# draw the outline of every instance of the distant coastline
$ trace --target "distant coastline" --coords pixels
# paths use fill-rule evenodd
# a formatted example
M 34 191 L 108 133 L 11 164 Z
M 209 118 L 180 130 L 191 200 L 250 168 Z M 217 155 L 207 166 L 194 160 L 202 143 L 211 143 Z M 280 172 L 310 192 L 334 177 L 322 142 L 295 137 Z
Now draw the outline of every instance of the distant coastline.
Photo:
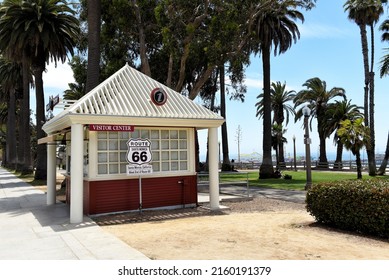
M 241 153 L 240 156 L 241 162 L 260 162 L 262 159 L 262 154 L 261 154 L 257 152 L 253 152 L 249 154 L 245 153 Z M 344 151 L 343 154 L 342 161 L 346 161 L 350 160 L 355 161 L 355 157 L 352 153 L 348 151 Z M 336 152 L 329 152 L 328 151 L 327 156 L 328 161 L 335 161 L 336 157 Z M 293 156 L 288 153 L 285 156 L 285 162 L 289 162 L 293 161 Z M 303 160 L 305 159 L 305 155 L 300 153 L 297 153 L 296 158 L 296 160 Z M 234 159 L 235 162 L 237 162 L 239 157 L 238 158 L 238 154 L 230 154 L 230 160 Z M 376 160 L 382 160 L 384 156 L 384 154 L 380 153 L 376 155 Z M 205 163 L 206 159 L 206 155 L 202 154 L 201 156 L 200 154 L 200 161 Z M 312 160 L 314 161 L 318 160 L 318 155 L 312 155 Z M 366 153 L 364 152 L 361 156 L 363 160 L 367 159 Z M 220 155 L 220 159 L 222 160 L 222 155 Z M 275 158 L 275 154 L 273 154 L 274 159 Z

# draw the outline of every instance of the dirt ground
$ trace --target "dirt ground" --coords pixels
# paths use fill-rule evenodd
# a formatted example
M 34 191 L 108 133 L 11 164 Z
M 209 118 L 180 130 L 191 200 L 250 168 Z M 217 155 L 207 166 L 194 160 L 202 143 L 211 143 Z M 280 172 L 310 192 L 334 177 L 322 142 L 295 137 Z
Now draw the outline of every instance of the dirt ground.
M 202 208 L 177 210 L 122 214 L 95 218 L 96 222 L 105 230 L 115 235 L 131 246 L 152 259 L 165 260 L 173 259 L 186 260 L 260 259 L 273 260 L 336 260 L 389 259 L 389 241 L 338 230 L 317 224 L 311 216 L 306 212 L 304 204 L 299 204 L 264 198 L 256 198 L 250 201 L 223 203 L 231 209 L 218 212 L 211 212 Z

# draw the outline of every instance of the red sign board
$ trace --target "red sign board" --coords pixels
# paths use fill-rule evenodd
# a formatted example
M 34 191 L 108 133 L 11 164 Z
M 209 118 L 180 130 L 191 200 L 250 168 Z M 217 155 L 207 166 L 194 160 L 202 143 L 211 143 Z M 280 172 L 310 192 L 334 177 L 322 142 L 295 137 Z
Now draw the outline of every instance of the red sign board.
M 130 125 L 114 125 L 96 124 L 89 124 L 89 130 L 92 131 L 118 131 L 133 132 L 134 130 L 134 126 Z

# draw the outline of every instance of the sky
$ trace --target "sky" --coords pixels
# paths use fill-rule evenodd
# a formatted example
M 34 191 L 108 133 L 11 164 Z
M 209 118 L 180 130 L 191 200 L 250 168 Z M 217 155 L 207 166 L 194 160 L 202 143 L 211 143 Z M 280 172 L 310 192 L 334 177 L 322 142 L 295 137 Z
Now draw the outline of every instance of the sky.
M 362 54 L 359 29 L 356 24 L 348 19 L 343 7 L 345 1 L 333 0 L 318 0 L 316 7 L 310 11 L 303 11 L 305 19 L 304 23 L 298 23 L 301 38 L 285 53 L 271 58 L 271 81 L 286 82 L 287 90 L 293 90 L 297 92 L 304 89 L 303 84 L 310 78 L 318 77 L 322 80 L 326 81 L 328 90 L 334 87 L 341 87 L 345 89 L 347 98 L 352 100 L 353 105 L 363 106 L 363 92 L 364 82 Z M 240 154 L 246 154 L 257 153 L 262 154 L 262 121 L 256 117 L 256 109 L 257 95 L 261 93 L 263 88 L 262 79 L 263 75 L 261 57 L 252 57 L 251 65 L 247 67 L 245 83 L 247 87 L 247 92 L 244 103 L 237 101 L 228 101 L 226 107 L 230 158 L 236 160 L 238 152 L 237 137 L 238 126 L 240 126 L 242 134 L 240 144 Z M 389 102 L 385 102 L 389 96 L 389 77 L 379 78 L 379 62 L 384 53 L 384 48 L 389 47 L 389 45 L 381 42 L 378 27 L 380 23 L 387 17 L 388 13 L 384 14 L 376 27 L 375 37 L 375 70 L 376 74 L 375 85 L 375 116 L 376 138 L 376 153 L 384 153 L 389 129 L 389 112 L 387 108 Z M 58 64 L 57 69 L 51 63 L 43 77 L 45 90 L 46 104 L 49 96 L 58 94 L 62 96 L 64 90 L 68 89 L 68 84 L 74 81 L 70 67 L 66 64 Z M 293 136 L 295 136 L 297 155 L 304 155 L 304 148 L 302 120 L 296 123 L 291 116 L 285 136 L 289 142 L 285 145 L 285 158 L 293 157 Z M 310 135 L 312 140 L 311 149 L 312 158 L 318 158 L 319 148 L 319 140 L 315 121 Z M 206 150 L 206 131 L 200 131 L 199 136 L 201 158 L 204 158 Z M 328 159 L 334 159 L 336 151 L 332 137 L 326 141 Z M 344 152 L 344 160 L 349 158 L 349 152 Z M 33 107 L 35 103 L 32 98 L 31 102 Z M 195 102 L 202 103 L 197 98 Z M 54 114 L 59 112 L 55 109 Z

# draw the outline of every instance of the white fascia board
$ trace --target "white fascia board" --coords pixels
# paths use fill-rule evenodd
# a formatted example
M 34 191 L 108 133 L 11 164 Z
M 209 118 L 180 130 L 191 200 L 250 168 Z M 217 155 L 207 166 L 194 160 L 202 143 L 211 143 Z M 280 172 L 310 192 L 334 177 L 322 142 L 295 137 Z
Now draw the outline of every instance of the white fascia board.
M 85 125 L 90 124 L 108 124 L 127 125 L 142 126 L 165 127 L 193 127 L 201 129 L 216 127 L 220 127 L 224 123 L 225 119 L 186 119 L 164 118 L 155 118 L 115 116 L 99 115 L 68 114 L 57 119 L 50 121 L 43 126 L 44 131 L 48 134 L 52 134 L 67 128 L 76 123 Z
M 72 123 L 68 115 L 61 116 L 63 117 L 53 119 L 45 123 L 42 128 L 48 135 L 52 134 L 70 127 Z
M 156 118 L 134 117 L 112 116 L 78 116 L 72 115 L 70 116 L 72 123 L 93 124 L 107 124 L 128 125 L 141 126 L 164 127 L 188 127 L 203 128 L 220 127 L 224 123 L 225 119 L 186 119 L 164 118 Z

